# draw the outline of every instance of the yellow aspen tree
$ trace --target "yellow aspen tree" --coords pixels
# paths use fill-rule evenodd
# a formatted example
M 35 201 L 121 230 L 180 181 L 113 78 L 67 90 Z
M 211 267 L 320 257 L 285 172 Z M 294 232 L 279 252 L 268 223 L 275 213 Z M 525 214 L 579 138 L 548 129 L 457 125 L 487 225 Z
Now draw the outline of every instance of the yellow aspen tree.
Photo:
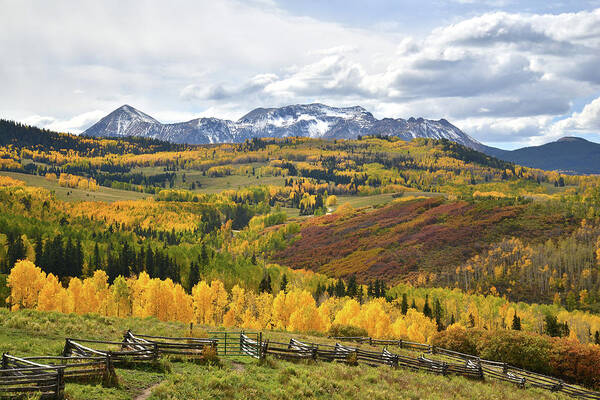
M 131 315 L 131 304 L 130 289 L 124 277 L 118 276 L 113 282 L 111 289 L 112 301 L 115 311 L 117 317 L 126 316 Z
M 264 329 L 272 327 L 272 318 L 273 296 L 271 293 L 263 292 L 258 297 L 256 303 L 257 319 L 258 325 L 258 329 Z
M 7 279 L 7 286 L 12 290 L 8 300 L 12 307 L 12 310 L 18 310 L 24 308 L 33 308 L 37 307 L 39 294 L 46 282 L 46 274 L 38 267 L 29 260 L 19 260 L 12 269 Z
M 178 284 L 175 284 L 173 289 L 174 309 L 174 315 L 176 320 L 182 322 L 188 323 L 194 321 L 194 317 L 192 297 L 186 293 L 182 286 Z
M 65 300 L 66 293 L 60 293 L 66 291 L 59 282 L 57 277 L 52 274 L 48 274 L 45 281 L 44 285 L 39 293 L 37 308 L 38 310 L 47 311 L 52 311 L 69 312 L 68 305 Z
M 289 322 L 287 329 L 289 331 L 294 331 L 305 332 L 318 330 L 317 329 L 319 325 L 318 311 L 315 304 L 313 299 L 312 303 L 303 304 L 298 308 L 290 315 Z
M 214 322 L 212 316 L 214 312 L 211 289 L 205 281 L 200 281 L 192 290 L 194 313 L 197 323 L 210 325 Z
M 222 281 L 218 280 L 211 281 L 211 289 L 213 304 L 213 316 L 214 324 L 217 325 L 222 324 L 226 308 L 228 304 L 228 294 L 226 290 Z
M 71 303 L 73 307 L 72 309 L 73 313 L 82 314 L 83 312 L 82 310 L 84 306 L 83 301 L 84 303 L 83 294 L 83 285 L 82 281 L 78 278 L 71 278 L 67 291 Z
M 363 306 L 359 315 L 360 327 L 365 328 L 371 337 L 384 338 L 388 337 L 390 330 L 390 318 L 384 309 L 382 303 L 383 299 L 380 299 L 371 301 Z
M 137 278 L 129 278 L 128 284 L 131 288 L 132 308 L 132 315 L 135 316 L 140 317 L 144 316 L 146 305 L 146 298 L 145 293 L 149 285 L 150 279 L 149 275 L 145 272 L 141 272 Z
M 343 308 L 337 313 L 334 320 L 334 324 L 345 325 L 351 325 L 358 326 L 359 320 L 357 319 L 360 313 L 361 309 L 360 304 L 356 300 L 352 299 L 348 299 L 344 304 Z
M 231 291 L 231 295 L 232 299 L 228 310 L 224 316 L 223 325 L 227 327 L 231 327 L 240 326 L 242 322 L 242 316 L 244 311 L 245 303 L 245 289 L 235 284 Z

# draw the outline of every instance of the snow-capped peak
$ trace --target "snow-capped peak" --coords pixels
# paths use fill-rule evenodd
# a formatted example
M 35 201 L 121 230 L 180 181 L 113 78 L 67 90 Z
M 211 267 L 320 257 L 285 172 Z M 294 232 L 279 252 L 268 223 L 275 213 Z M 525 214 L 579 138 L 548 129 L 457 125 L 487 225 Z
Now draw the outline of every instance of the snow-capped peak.
M 150 116 L 128 105 L 122 105 L 83 133 L 90 136 L 143 136 L 180 143 L 198 144 L 230 142 L 239 142 L 256 137 L 279 137 L 302 136 L 333 139 L 349 139 L 372 134 L 397 136 L 406 140 L 421 137 L 440 139 L 445 138 L 476 149 L 482 145 L 443 118 L 437 121 L 411 117 L 407 120 L 387 118 L 378 120 L 369 112 L 361 106 L 343 107 L 333 107 L 318 103 L 289 105 L 277 108 L 256 108 L 236 121 L 223 120 L 215 118 L 202 118 L 174 124 L 162 124 Z

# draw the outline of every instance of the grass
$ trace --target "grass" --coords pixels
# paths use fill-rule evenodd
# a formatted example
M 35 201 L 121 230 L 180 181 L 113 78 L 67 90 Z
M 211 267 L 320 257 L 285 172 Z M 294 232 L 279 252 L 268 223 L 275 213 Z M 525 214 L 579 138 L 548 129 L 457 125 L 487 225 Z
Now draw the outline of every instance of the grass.
M 374 208 L 387 204 L 397 198 L 410 196 L 419 197 L 419 196 L 430 197 L 443 196 L 443 194 L 430 192 L 419 192 L 421 191 L 414 192 L 406 192 L 400 195 L 393 193 L 388 193 L 366 196 L 349 196 L 351 195 L 338 196 L 338 207 L 344 204 L 348 204 L 355 208 L 369 207 Z
M 57 181 L 48 181 L 45 177 L 14 172 L 1 171 L 0 175 L 7 176 L 24 181 L 28 186 L 41 187 L 54 192 L 57 199 L 64 201 L 97 201 L 112 202 L 122 200 L 133 200 L 146 198 L 151 195 L 132 191 L 121 190 L 100 186 L 97 191 L 91 191 L 60 186 Z
M 189 190 L 192 183 L 201 184 L 194 191 L 200 193 L 217 193 L 224 190 L 239 189 L 250 186 L 271 185 L 283 186 L 285 177 L 279 176 L 269 176 L 241 175 L 235 174 L 222 177 L 211 177 L 203 175 L 202 171 L 198 170 L 184 170 L 175 172 L 174 186 L 173 188 Z M 148 176 L 166 173 L 162 167 L 144 167 L 142 168 L 134 168 L 131 173 L 142 173 Z M 266 165 L 266 163 L 251 163 L 247 164 L 232 165 L 234 168 L 245 167 L 255 167 L 257 171 L 262 166 Z M 185 175 L 185 183 L 183 180 L 183 175 Z
M 86 400 L 90 399 L 123 400 L 135 399 L 142 393 L 147 393 L 153 400 L 180 399 L 358 399 L 517 399 L 521 400 L 540 399 L 567 399 L 567 397 L 540 390 L 520 390 L 513 385 L 497 382 L 479 382 L 460 377 L 447 377 L 386 367 L 350 366 L 338 363 L 312 362 L 287 362 L 268 358 L 263 362 L 243 357 L 223 359 L 220 366 L 205 366 L 188 362 L 166 361 L 171 372 L 160 373 L 155 370 L 141 368 L 131 369 L 117 368 L 120 387 L 108 388 L 97 385 L 66 383 L 66 397 L 71 400 Z M 41 312 L 26 310 L 15 312 L 0 308 L 0 352 L 8 352 L 17 356 L 32 355 L 55 355 L 61 352 L 65 337 L 93 338 L 107 340 L 119 340 L 126 329 L 157 335 L 187 335 L 189 328 L 186 324 L 159 321 L 154 319 L 103 317 L 92 315 L 67 315 L 54 312 Z M 307 335 L 293 335 L 283 332 L 268 332 L 265 336 L 272 340 L 285 341 L 293 336 L 305 341 L 332 342 L 326 338 Z

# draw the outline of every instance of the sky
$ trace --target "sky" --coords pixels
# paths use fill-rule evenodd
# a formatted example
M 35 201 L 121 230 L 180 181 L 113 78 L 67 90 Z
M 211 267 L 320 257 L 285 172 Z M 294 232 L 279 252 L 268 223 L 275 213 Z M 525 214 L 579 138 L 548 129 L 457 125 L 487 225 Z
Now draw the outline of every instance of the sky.
M 578 136 L 600 142 L 600 0 L 558 1 L 478 0 L 312 0 L 126 1 L 0 0 L 0 117 L 55 130 L 79 133 L 122 104 L 130 104 L 162 122 L 175 122 L 210 116 L 236 120 L 254 108 L 318 102 L 334 106 L 362 105 L 378 118 L 445 118 L 482 143 L 508 149 L 545 143 L 566 136 Z

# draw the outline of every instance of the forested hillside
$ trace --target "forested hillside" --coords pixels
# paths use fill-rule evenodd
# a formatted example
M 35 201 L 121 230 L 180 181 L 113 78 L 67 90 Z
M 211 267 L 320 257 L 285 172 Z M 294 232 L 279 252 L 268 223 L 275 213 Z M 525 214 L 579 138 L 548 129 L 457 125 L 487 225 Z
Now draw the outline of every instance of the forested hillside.
M 488 330 L 523 330 L 536 337 L 566 337 L 586 345 L 600 342 L 598 255 L 600 231 L 600 178 L 566 175 L 506 163 L 445 140 L 416 139 L 409 142 L 387 137 L 362 137 L 356 140 L 329 141 L 306 138 L 258 139 L 239 144 L 183 147 L 152 141 L 80 138 L 7 123 L 0 153 L 0 299 L 13 309 L 27 308 L 75 313 L 148 317 L 246 329 L 326 332 L 340 326 L 360 329 L 372 336 L 427 341 L 450 326 Z M 13 133 L 22 130 L 49 136 L 35 145 Z M 93 200 L 110 189 L 110 201 Z

